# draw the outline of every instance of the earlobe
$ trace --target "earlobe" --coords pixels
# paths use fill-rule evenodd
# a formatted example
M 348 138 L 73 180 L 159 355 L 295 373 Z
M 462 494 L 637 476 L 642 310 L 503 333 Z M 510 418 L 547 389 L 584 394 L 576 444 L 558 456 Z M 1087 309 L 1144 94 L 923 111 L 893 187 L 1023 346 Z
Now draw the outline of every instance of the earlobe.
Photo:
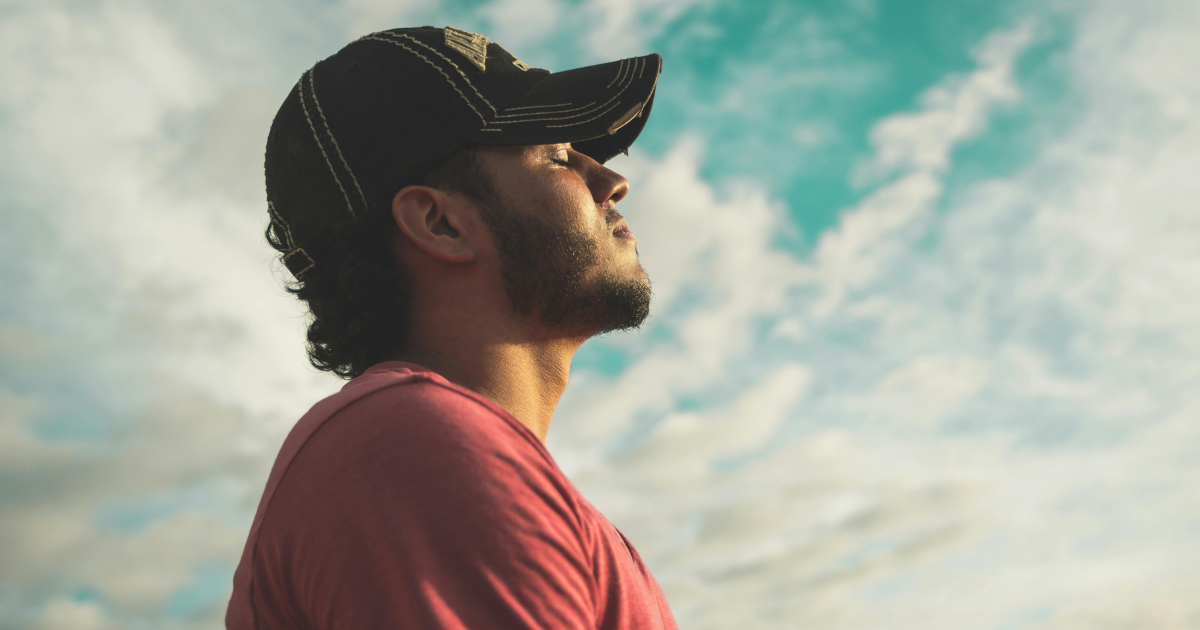
M 392 203 L 393 217 L 402 234 L 419 249 L 433 258 L 447 262 L 471 262 L 476 259 L 477 253 L 461 220 L 464 210 L 464 199 L 446 194 L 438 189 L 422 186 L 409 186 L 399 191 L 394 197 Z

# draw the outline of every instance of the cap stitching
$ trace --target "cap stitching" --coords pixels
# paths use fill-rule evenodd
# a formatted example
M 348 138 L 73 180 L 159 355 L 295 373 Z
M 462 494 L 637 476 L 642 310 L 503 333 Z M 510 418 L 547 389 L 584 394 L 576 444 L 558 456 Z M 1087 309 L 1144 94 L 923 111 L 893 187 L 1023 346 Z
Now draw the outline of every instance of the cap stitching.
M 362 40 L 372 40 L 387 43 L 398 46 L 417 56 L 436 69 L 467 104 L 470 108 L 481 120 L 486 125 L 487 121 L 484 117 L 474 106 L 469 99 L 458 87 L 451 79 L 449 75 L 439 66 L 423 55 L 400 42 L 394 40 L 368 35 L 359 39 Z
M 622 104 L 618 102 L 591 118 L 581 121 L 557 125 L 546 125 L 547 128 L 559 128 L 579 125 L 587 123 L 600 117 Z
M 542 105 L 536 105 L 517 107 L 510 107 L 505 109 L 504 111 L 511 111 L 523 109 L 541 108 L 544 107 L 549 108 L 560 107 L 564 107 L 572 105 L 574 103 L 566 103 L 562 104 Z
M 368 207 L 367 201 L 364 193 L 356 177 L 346 159 L 340 149 L 340 146 L 331 130 L 326 117 L 320 104 L 315 89 L 315 65 L 309 72 L 310 92 L 313 100 L 316 105 L 326 130 L 342 163 L 350 175 L 355 186 L 363 202 L 363 208 L 365 212 Z M 353 209 L 351 209 L 351 214 L 354 214 Z
M 628 80 L 633 80 L 633 72 L 638 66 L 640 59 L 633 59 L 626 65 L 625 69 L 618 80 L 615 81 L 618 85 L 623 84 Z M 610 82 L 611 85 L 614 82 Z
M 611 80 L 609 84 L 605 86 L 605 90 L 612 86 L 612 84 L 616 82 L 623 76 L 627 59 L 622 59 L 619 63 L 618 72 L 616 76 Z
M 301 104 L 307 121 L 312 131 L 321 153 L 330 169 L 333 176 L 346 201 L 351 217 L 355 215 L 349 196 L 341 182 L 331 161 L 319 138 L 319 135 L 314 125 L 308 109 L 305 103 L 303 86 L 304 78 L 307 74 L 311 83 L 311 69 L 301 76 L 299 87 Z
M 604 107 L 616 99 L 633 84 L 633 75 L 631 71 L 629 74 L 629 81 L 614 95 L 609 100 L 602 104 L 591 110 L 563 117 L 520 120 L 495 121 L 494 124 L 500 124 L 521 123 L 558 120 L 566 120 L 583 116 L 588 115 Z M 588 122 L 611 110 L 615 105 L 614 105 L 597 116 L 581 122 L 561 125 L 548 125 L 545 127 L 563 127 Z
M 295 243 L 291 234 L 289 226 L 276 209 L 272 201 L 268 201 L 268 208 L 271 218 L 271 222 L 281 226 L 283 230 L 285 239 L 285 244 L 289 250 L 295 248 Z
M 570 109 L 552 109 L 536 112 L 527 112 L 515 114 L 501 114 L 496 117 L 498 119 L 504 118 L 511 119 L 517 118 L 521 116 L 535 116 L 553 114 L 560 114 L 585 109 L 595 104 L 594 101 L 582 106 Z
M 493 111 L 493 113 L 497 113 L 496 109 L 478 90 L 471 82 L 468 77 L 452 60 L 428 45 L 408 35 L 396 35 L 399 37 L 403 37 L 412 41 L 432 52 L 448 62 L 460 75 L 466 84 L 470 87 L 477 97 Z
M 518 123 L 558 120 L 566 120 L 589 115 L 601 109 L 621 96 L 633 83 L 633 74 L 632 71 L 628 74 L 628 81 L 624 83 L 620 90 L 607 101 L 589 110 L 568 116 L 563 117 L 517 120 L 501 120 L 495 121 L 495 124 Z M 561 126 L 570 126 L 568 125 L 558 125 Z M 607 109 L 611 110 L 612 106 Z M 588 120 L 595 120 L 593 118 Z
M 466 74 L 450 59 L 437 50 L 422 42 L 408 35 L 403 35 L 385 32 L 383 34 L 390 35 L 394 37 L 401 37 L 408 39 L 432 52 L 440 57 L 452 66 L 462 77 L 465 83 L 470 87 L 477 97 L 481 100 L 495 113 L 497 113 L 496 109 L 478 90 L 470 81 Z

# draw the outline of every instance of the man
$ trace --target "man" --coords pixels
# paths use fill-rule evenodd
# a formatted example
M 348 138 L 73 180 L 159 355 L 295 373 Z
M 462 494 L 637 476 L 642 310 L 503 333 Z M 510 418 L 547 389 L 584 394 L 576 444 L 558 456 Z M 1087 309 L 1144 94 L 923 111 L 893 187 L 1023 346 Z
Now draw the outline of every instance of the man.
M 314 366 L 354 380 L 307 412 L 287 438 L 271 473 L 238 568 L 226 620 L 230 630 L 420 628 L 675 628 L 661 591 L 633 547 L 565 478 L 543 444 L 575 350 L 592 335 L 639 326 L 649 312 L 650 288 L 627 224 L 614 207 L 628 192 L 628 182 L 602 163 L 631 146 L 649 115 L 662 59 L 657 54 L 553 74 L 524 64 L 486 37 L 455 28 L 382 31 L 359 39 L 304 73 L 275 118 L 267 144 L 268 239 L 297 281 L 289 288 L 310 308 L 309 353 Z

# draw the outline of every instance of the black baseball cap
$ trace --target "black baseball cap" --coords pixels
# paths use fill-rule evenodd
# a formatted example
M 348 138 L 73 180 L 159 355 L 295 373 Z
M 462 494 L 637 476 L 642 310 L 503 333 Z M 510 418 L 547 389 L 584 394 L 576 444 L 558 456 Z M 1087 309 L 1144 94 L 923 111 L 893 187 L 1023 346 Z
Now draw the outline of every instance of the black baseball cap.
M 419 181 L 432 168 L 458 148 L 473 145 L 523 145 L 565 143 L 601 163 L 627 150 L 643 129 L 650 112 L 663 58 L 654 54 L 560 72 L 531 67 L 485 36 L 451 27 L 426 27 L 385 30 L 361 37 L 306 71 L 286 98 L 272 124 L 266 147 L 265 170 L 269 213 L 274 228 L 289 250 L 282 261 L 297 280 L 321 264 L 322 255 L 332 242 L 338 226 L 389 206 L 395 191 Z

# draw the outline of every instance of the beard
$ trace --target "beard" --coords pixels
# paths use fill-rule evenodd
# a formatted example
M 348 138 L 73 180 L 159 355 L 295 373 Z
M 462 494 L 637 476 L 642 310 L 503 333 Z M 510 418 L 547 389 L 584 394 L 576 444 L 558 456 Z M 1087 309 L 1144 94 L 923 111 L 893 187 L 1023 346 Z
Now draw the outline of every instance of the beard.
M 621 277 L 612 269 L 605 270 L 595 281 L 587 282 L 593 270 L 602 260 L 599 243 L 584 232 L 551 224 L 510 211 L 504 204 L 494 202 L 481 209 L 482 218 L 492 234 L 500 256 L 500 270 L 506 293 L 516 311 L 523 316 L 531 317 L 552 330 L 598 334 L 638 328 L 648 316 L 652 293 L 649 280 L 644 271 L 631 277 Z

